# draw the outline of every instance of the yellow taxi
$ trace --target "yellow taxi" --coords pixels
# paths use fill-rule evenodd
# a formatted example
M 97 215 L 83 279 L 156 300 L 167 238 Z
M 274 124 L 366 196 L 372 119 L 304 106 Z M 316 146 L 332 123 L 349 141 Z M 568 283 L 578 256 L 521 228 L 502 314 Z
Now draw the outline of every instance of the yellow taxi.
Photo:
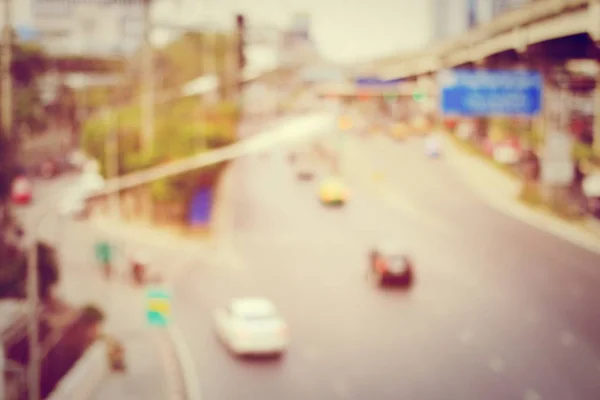
M 334 177 L 330 177 L 321 182 L 319 190 L 319 197 L 321 202 L 326 205 L 334 205 L 339 206 L 344 204 L 347 200 L 348 196 L 348 192 L 346 187 L 340 178 Z

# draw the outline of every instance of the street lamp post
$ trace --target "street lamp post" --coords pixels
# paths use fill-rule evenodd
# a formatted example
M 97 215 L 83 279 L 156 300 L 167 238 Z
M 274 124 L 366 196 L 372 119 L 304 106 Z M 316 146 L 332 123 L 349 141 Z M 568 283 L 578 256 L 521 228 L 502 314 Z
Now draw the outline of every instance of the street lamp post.
M 28 278 L 27 283 L 28 314 L 29 318 L 28 325 L 29 349 L 28 372 L 28 388 L 29 400 L 40 400 L 40 362 L 39 335 L 38 307 L 39 301 L 38 283 L 39 279 L 38 274 L 38 244 L 35 232 L 29 250 L 27 265 L 27 274 Z
M 141 101 L 142 123 L 142 131 L 144 148 L 152 152 L 154 132 L 154 78 L 153 51 L 151 41 L 151 6 L 152 0 L 143 0 L 143 11 L 144 15 L 143 24 L 142 77 L 142 92 Z

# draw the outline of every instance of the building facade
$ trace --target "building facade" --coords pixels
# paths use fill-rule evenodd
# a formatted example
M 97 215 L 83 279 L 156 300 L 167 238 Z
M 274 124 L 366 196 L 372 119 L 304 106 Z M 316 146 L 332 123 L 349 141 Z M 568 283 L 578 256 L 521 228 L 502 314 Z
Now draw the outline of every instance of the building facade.
M 459 36 L 479 25 L 486 24 L 495 18 L 520 7 L 527 5 L 536 0 L 433 0 L 433 32 L 432 41 L 436 42 Z
M 469 30 L 469 6 L 470 0 L 456 0 L 452 1 L 444 0 L 433 0 L 433 31 L 432 40 L 434 43 L 458 36 Z
M 143 4 L 141 0 L 73 0 L 69 1 L 53 0 L 31 0 L 31 13 L 35 27 L 42 32 L 42 42 L 47 52 L 54 54 L 83 54 L 89 56 L 108 56 L 118 54 L 128 54 L 137 50 L 141 44 L 143 28 Z

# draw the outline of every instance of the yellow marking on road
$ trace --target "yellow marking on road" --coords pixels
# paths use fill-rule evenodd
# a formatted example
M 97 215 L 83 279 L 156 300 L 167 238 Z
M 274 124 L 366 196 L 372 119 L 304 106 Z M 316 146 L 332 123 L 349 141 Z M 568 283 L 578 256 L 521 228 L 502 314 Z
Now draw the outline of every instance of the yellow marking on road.
M 375 167 L 376 163 L 359 148 L 349 149 L 349 153 L 353 155 L 352 159 L 348 164 L 356 167 L 356 171 L 350 171 L 350 175 L 357 177 L 358 183 L 385 203 L 405 215 L 418 219 L 426 224 L 440 233 L 453 235 L 453 230 L 441 221 L 433 217 L 422 208 L 417 205 L 398 189 L 394 187 L 385 181 L 383 173 Z

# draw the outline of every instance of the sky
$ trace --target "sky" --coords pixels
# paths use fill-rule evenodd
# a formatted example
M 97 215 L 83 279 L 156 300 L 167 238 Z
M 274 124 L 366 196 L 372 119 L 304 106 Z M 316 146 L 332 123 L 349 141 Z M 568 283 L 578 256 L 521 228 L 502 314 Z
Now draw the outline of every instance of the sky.
M 432 27 L 431 0 L 157 0 L 153 13 L 155 21 L 199 26 L 209 20 L 222 26 L 233 26 L 235 12 L 242 12 L 247 16 L 248 24 L 259 25 L 265 24 L 283 26 L 290 23 L 294 14 L 301 13 L 309 13 L 311 22 L 311 32 L 318 50 L 328 60 L 345 63 L 365 61 L 377 57 L 391 55 L 424 47 L 430 39 Z M 13 0 L 13 9 L 15 25 L 34 25 L 34 19 L 31 12 L 37 0 Z M 157 31 L 154 36 L 154 42 L 163 43 L 173 34 Z

